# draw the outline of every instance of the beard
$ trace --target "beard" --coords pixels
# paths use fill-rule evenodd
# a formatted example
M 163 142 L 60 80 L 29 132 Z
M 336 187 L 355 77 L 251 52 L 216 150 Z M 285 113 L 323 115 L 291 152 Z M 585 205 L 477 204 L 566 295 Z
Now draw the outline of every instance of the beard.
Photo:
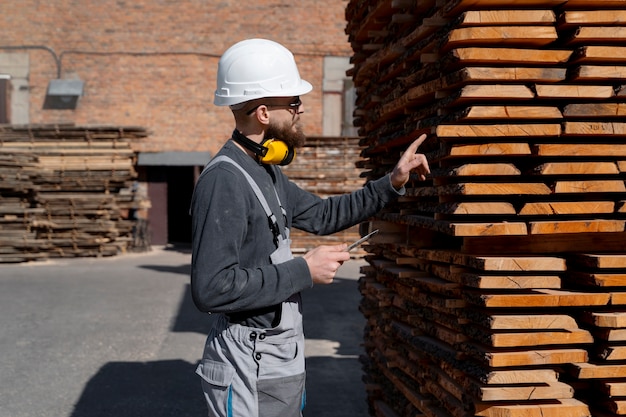
M 296 123 L 295 128 L 291 121 L 280 124 L 271 122 L 270 123 L 264 134 L 264 140 L 273 139 L 284 142 L 290 147 L 296 149 L 302 148 L 305 144 L 306 138 L 300 125 Z

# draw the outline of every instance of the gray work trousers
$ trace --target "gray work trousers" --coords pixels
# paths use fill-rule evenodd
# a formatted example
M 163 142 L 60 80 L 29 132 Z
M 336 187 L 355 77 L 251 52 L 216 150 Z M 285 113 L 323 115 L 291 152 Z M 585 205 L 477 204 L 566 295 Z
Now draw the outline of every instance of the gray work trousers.
M 301 417 L 305 401 L 305 370 L 304 347 L 300 296 L 298 293 L 282 304 L 281 324 L 271 329 L 258 329 L 230 323 L 224 314 L 212 314 L 213 326 L 207 338 L 202 361 L 195 372 L 202 378 L 202 386 L 207 403 L 209 417 Z

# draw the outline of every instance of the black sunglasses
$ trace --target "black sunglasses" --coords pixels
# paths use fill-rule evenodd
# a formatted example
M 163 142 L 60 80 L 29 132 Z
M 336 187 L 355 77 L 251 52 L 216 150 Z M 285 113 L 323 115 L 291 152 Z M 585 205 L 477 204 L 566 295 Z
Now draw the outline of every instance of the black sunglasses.
M 254 111 L 255 113 L 256 109 L 262 105 L 264 105 L 267 107 L 287 107 L 291 112 L 292 108 L 294 111 L 294 115 L 299 113 L 299 108 L 302 104 L 302 102 L 299 97 L 296 97 L 296 99 L 294 102 L 286 104 L 260 104 L 251 109 L 247 112 L 246 111 L 246 115 L 251 115 Z

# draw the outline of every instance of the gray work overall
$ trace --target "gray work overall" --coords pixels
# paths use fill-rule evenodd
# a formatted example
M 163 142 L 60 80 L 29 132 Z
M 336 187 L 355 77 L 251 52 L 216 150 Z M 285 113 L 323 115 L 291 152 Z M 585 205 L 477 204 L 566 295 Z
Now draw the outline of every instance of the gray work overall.
M 270 329 L 257 329 L 230 322 L 226 314 L 213 314 L 209 316 L 212 326 L 206 341 L 202 362 L 198 365 L 196 372 L 202 379 L 202 386 L 207 403 L 209 417 L 301 417 L 305 399 L 305 377 L 304 338 L 302 322 L 300 294 L 296 294 L 282 303 L 281 318 L 277 326 Z M 290 247 L 289 230 L 285 226 L 283 232 L 277 237 L 278 247 L 271 257 L 273 264 L 281 263 L 293 258 Z M 238 164 L 228 157 L 220 156 L 211 161 L 207 168 L 220 161 L 232 163 L 243 172 L 269 217 L 275 223 L 275 217 L 256 183 Z

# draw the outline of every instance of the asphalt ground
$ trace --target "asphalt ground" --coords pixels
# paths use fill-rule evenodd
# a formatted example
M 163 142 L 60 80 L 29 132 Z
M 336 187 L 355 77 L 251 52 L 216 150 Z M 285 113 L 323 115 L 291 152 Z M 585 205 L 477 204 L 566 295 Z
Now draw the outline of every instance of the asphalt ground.
M 201 355 L 207 329 L 206 316 L 195 309 L 189 295 L 190 253 L 184 248 L 158 247 L 149 252 L 101 258 L 58 259 L 39 262 L 0 265 L 0 417 L 132 417 L 207 416 L 199 379 L 194 372 Z M 356 417 L 368 415 L 361 366 L 357 358 L 362 354 L 363 318 L 358 310 L 360 295 L 356 286 L 362 261 L 353 260 L 341 267 L 333 284 L 315 287 L 303 292 L 307 371 L 307 402 L 304 417 Z

